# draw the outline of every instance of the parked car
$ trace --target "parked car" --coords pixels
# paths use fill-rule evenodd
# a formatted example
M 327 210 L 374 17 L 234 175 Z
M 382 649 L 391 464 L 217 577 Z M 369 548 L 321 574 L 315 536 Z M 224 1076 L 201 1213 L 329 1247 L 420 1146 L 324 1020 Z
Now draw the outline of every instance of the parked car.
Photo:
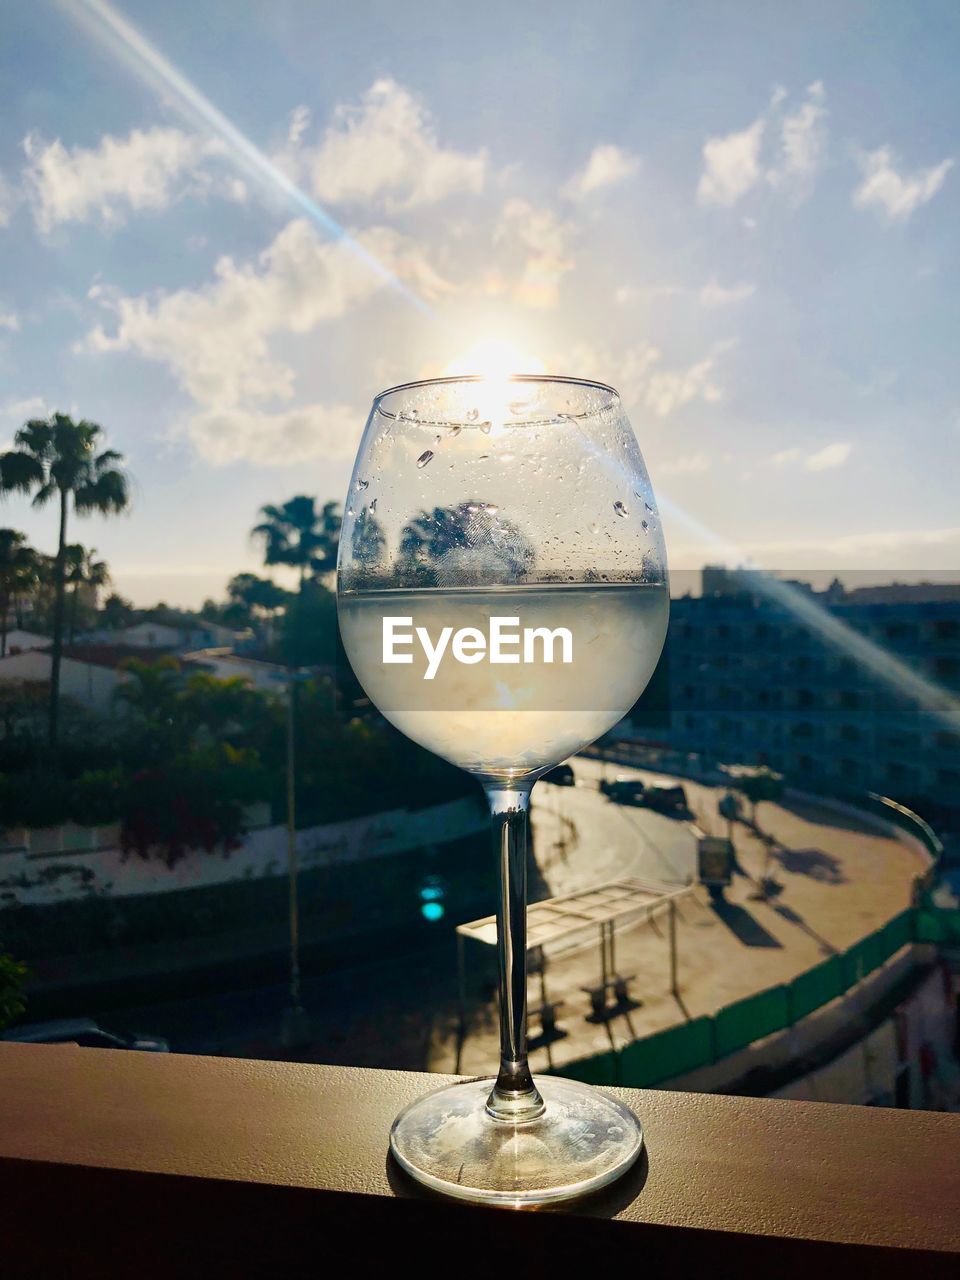
M 689 810 L 684 788 L 678 784 L 673 786 L 650 786 L 645 789 L 643 804 L 648 807 L 658 812 L 675 816 L 688 814 Z
M 108 1031 L 90 1018 L 73 1018 L 47 1021 L 12 1027 L 0 1034 L 0 1040 L 41 1044 L 75 1044 L 85 1047 L 98 1047 L 157 1052 L 170 1052 L 170 1046 L 167 1040 L 161 1037 L 139 1034 L 127 1034 Z
M 602 780 L 600 784 L 600 790 L 612 801 L 617 804 L 640 806 L 644 805 L 645 785 L 641 780 L 622 777 L 612 781 Z
M 574 771 L 569 764 L 563 763 L 556 766 L 543 775 L 543 780 L 559 786 L 575 786 L 576 782 Z

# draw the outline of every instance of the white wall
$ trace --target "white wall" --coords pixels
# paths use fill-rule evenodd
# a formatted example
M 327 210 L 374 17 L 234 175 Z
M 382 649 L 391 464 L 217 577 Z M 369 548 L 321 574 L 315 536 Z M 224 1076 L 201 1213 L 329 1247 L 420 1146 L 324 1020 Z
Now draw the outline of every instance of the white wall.
M 7 656 L 16 651 L 20 652 L 48 647 L 52 642 L 50 637 L 15 628 L 7 631 Z
M 125 859 L 120 848 L 78 849 L 51 853 L 0 844 L 0 909 L 17 905 L 43 905 L 96 896 L 127 897 L 287 874 L 286 827 L 272 826 L 251 831 L 239 848 L 226 855 L 192 851 L 171 870 L 160 860 L 145 860 L 133 853 Z M 447 843 L 486 830 L 489 821 L 483 805 L 477 799 L 463 798 L 419 811 L 394 810 L 331 825 L 309 828 L 297 832 L 299 863 L 303 871 L 401 854 L 422 845 Z M 40 848 L 56 847 L 45 832 Z
M 98 666 L 64 657 L 61 663 L 60 687 L 61 693 L 96 711 L 107 714 L 114 706 L 114 692 L 122 677 L 116 669 Z M 0 659 L 0 681 L 37 682 L 49 682 L 51 677 L 52 659 L 49 652 L 32 650 Z
M 255 689 L 276 694 L 283 691 L 283 683 L 275 677 L 286 677 L 286 672 L 284 668 L 276 664 L 246 659 L 215 649 L 203 649 L 184 655 L 185 659 L 192 660 L 199 663 L 218 679 L 230 679 L 239 677 L 249 680 Z

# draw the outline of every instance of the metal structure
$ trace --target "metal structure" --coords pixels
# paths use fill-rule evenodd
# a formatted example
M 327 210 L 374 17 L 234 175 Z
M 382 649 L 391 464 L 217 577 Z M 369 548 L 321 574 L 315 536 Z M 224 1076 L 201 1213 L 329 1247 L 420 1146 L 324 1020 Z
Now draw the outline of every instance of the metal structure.
M 680 886 L 630 877 L 569 894 L 547 899 L 530 905 L 527 911 L 527 952 L 540 951 L 539 967 L 543 1003 L 547 1003 L 545 975 L 548 947 L 556 953 L 574 947 L 587 938 L 592 930 L 597 930 L 600 949 L 600 988 L 605 992 L 619 980 L 616 967 L 615 936 L 617 929 L 646 921 L 665 907 L 670 909 L 671 967 L 671 990 L 677 992 L 677 961 L 675 941 L 675 907 L 678 900 L 692 893 L 694 884 Z M 465 944 L 467 939 L 495 949 L 497 942 L 496 917 L 492 915 L 457 926 L 459 1017 L 461 1029 L 465 1027 L 466 992 L 465 988 L 466 966 Z

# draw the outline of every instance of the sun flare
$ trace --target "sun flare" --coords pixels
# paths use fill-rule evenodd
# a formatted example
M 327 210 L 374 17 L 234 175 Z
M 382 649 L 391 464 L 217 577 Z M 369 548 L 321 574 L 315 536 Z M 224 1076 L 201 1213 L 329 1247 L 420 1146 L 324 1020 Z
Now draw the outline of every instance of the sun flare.
M 445 376 L 478 375 L 494 381 L 503 381 L 515 374 L 542 374 L 547 371 L 543 361 L 527 352 L 515 343 L 503 339 L 489 338 L 477 342 L 466 352 L 449 363 L 444 370 Z

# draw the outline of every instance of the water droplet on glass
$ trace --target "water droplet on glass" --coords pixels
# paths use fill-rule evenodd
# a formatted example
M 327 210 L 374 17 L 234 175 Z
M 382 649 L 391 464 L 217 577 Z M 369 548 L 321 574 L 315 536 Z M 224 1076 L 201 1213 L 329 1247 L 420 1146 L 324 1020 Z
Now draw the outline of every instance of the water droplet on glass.
M 646 500 L 644 504 L 647 511 L 652 513 L 654 509 L 653 508 Z
M 369 505 L 370 514 L 374 514 L 376 510 L 378 499 L 374 498 Z
M 619 517 L 627 518 L 629 514 L 623 502 L 618 500 L 614 504 L 614 510 Z
M 472 423 L 479 421 L 479 409 L 473 408 L 466 412 L 465 417 L 467 421 Z
M 647 530 L 649 526 L 647 521 L 645 519 L 641 521 L 642 529 Z
M 493 504 L 487 504 L 484 508 L 486 514 L 490 516 L 496 515 L 498 511 L 498 507 Z
M 480 429 L 483 434 L 489 434 L 492 428 L 492 423 L 488 420 L 480 423 Z
M 462 432 L 462 425 L 458 423 L 455 423 L 450 426 L 449 433 L 452 438 L 456 438 Z
M 428 449 L 421 454 L 417 461 L 417 467 L 422 469 L 423 467 L 427 466 L 434 456 L 433 451 Z
M 355 510 L 352 506 L 347 509 L 347 514 L 348 516 L 352 516 L 355 514 Z
M 599 532 L 599 525 L 595 522 L 591 522 L 588 527 L 590 534 L 594 535 Z
M 360 478 L 356 482 L 356 489 L 361 492 L 365 490 L 369 487 L 369 480 Z

